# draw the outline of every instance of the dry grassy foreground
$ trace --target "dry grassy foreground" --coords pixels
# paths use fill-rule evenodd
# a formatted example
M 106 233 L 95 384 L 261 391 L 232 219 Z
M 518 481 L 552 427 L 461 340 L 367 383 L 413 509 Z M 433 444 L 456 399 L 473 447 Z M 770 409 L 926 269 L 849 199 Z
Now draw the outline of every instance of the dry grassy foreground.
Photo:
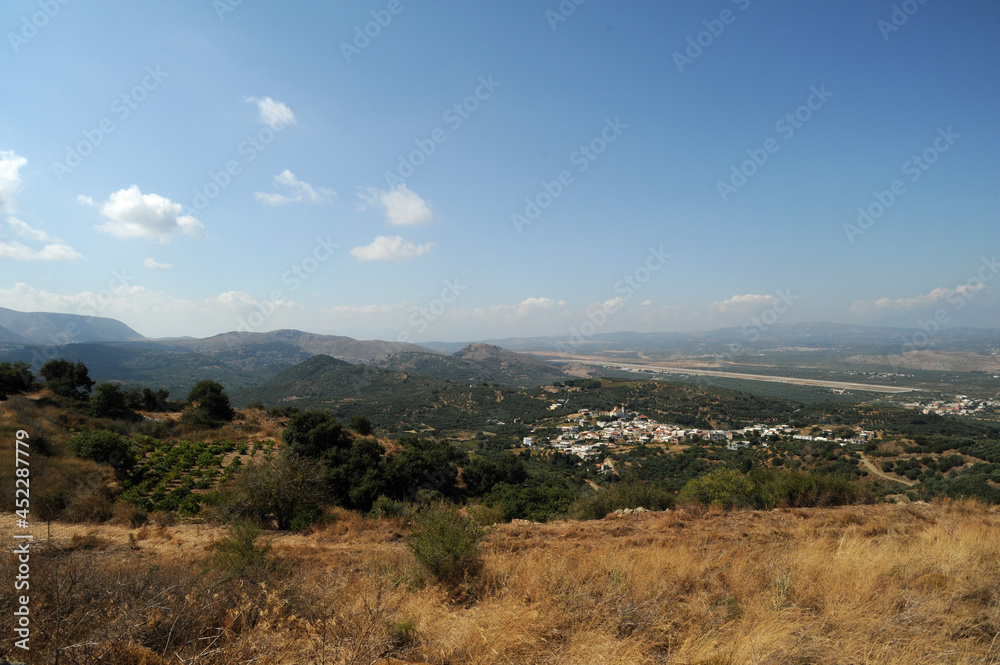
M 297 663 L 350 663 L 369 665 L 386 656 L 435 664 L 766 664 L 1000 664 L 1000 509 L 959 501 L 945 504 L 702 514 L 680 511 L 616 517 L 598 522 L 500 525 L 486 540 L 483 577 L 463 590 L 451 591 L 422 582 L 403 541 L 408 529 L 399 522 L 371 522 L 346 514 L 320 533 L 277 536 L 272 549 L 285 570 L 224 581 L 220 572 L 204 567 L 209 543 L 223 531 L 192 525 L 138 531 L 137 550 L 127 547 L 129 531 L 118 527 L 53 527 L 54 546 L 32 558 L 33 609 L 37 621 L 31 663 L 54 662 L 52 641 L 64 646 L 60 663 Z M 5 630 L 0 654 L 12 652 L 12 641 Z M 3 612 L 10 617 L 9 589 L 2 590 Z M 5 560 L 4 579 L 10 580 L 11 561 Z

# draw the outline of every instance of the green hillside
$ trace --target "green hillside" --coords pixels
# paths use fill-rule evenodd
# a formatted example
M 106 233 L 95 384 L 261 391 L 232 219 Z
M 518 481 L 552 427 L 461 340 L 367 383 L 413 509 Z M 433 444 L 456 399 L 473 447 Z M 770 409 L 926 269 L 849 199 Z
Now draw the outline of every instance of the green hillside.
M 314 356 L 306 361 L 284 371 L 258 387 L 238 393 L 234 398 L 239 403 L 257 399 L 268 405 L 294 406 L 301 409 L 318 408 L 329 411 L 341 419 L 364 414 L 377 426 L 393 431 L 416 429 L 448 430 L 482 428 L 490 421 L 511 421 L 515 418 L 539 418 L 545 413 L 550 400 L 538 391 L 521 391 L 495 386 L 460 384 L 416 373 L 394 371 L 366 365 L 351 365 L 326 356 Z
M 20 347 L 3 353 L 2 361 L 22 361 L 39 366 L 47 360 L 60 357 L 73 362 L 82 361 L 89 369 L 91 378 L 99 382 L 110 381 L 121 384 L 161 387 L 170 390 L 172 395 L 183 396 L 200 380 L 211 379 L 218 381 L 231 390 L 243 388 L 266 379 L 274 374 L 246 372 L 204 355 L 143 345 L 104 343 L 83 343 L 57 347 Z
M 520 387 L 527 387 L 547 384 L 567 378 L 565 373 L 549 363 L 539 360 L 532 356 L 514 352 L 494 345 L 477 343 L 469 345 L 457 352 L 452 356 L 476 368 L 485 381 Z
M 567 378 L 566 374 L 552 365 L 529 356 L 509 351 L 495 346 L 483 344 L 472 344 L 451 355 L 421 352 L 407 352 L 391 354 L 377 360 L 374 364 L 383 369 L 404 372 L 414 372 L 444 380 L 462 383 L 486 383 L 522 388 L 544 385 Z
M 478 368 L 451 355 L 417 352 L 393 353 L 376 360 L 374 364 L 379 368 L 392 371 L 417 373 L 452 382 L 476 383 L 489 382 L 480 375 Z

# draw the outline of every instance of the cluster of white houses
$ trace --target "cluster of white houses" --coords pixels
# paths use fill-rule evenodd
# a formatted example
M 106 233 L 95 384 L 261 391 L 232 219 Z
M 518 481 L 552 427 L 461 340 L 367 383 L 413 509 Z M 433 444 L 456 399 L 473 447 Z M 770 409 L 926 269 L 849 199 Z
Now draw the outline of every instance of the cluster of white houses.
M 984 414 L 1000 406 L 1000 400 L 977 400 L 964 395 L 956 395 L 954 400 L 949 402 L 938 400 L 933 400 L 922 403 L 918 402 L 905 403 L 904 406 L 921 410 L 925 414 L 933 413 L 939 415 L 961 415 L 970 416 Z
M 745 437 L 755 436 L 764 442 L 771 436 L 791 436 L 792 440 L 834 442 L 844 446 L 851 444 L 863 444 L 875 436 L 875 432 L 865 431 L 855 438 L 845 439 L 833 438 L 832 430 L 825 430 L 821 436 L 811 436 L 799 434 L 799 430 L 788 425 L 768 426 L 761 424 L 734 430 L 708 430 L 687 428 L 677 425 L 656 422 L 644 415 L 629 412 L 622 406 L 608 411 L 597 412 L 583 411 L 566 416 L 568 424 L 560 426 L 561 432 L 555 439 L 544 444 L 531 437 L 524 437 L 523 444 L 527 447 L 539 447 L 543 445 L 575 454 L 584 458 L 597 454 L 601 446 L 613 447 L 643 444 L 668 444 L 689 441 L 696 437 L 709 443 L 724 444 L 731 450 L 738 450 L 751 444 Z

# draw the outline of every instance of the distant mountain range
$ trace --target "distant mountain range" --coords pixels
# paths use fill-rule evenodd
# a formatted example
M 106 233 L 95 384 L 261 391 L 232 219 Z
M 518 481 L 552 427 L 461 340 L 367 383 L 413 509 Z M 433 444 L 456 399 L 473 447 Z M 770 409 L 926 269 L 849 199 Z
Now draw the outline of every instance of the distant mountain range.
M 5 324 L 0 333 L 0 360 L 26 361 L 37 369 L 46 361 L 58 357 L 86 363 L 93 378 L 167 389 L 177 396 L 186 393 L 197 381 L 210 378 L 221 382 L 235 393 L 248 394 L 250 389 L 266 383 L 280 373 L 316 357 L 325 357 L 346 366 L 369 365 L 384 371 L 417 374 L 436 381 L 481 384 L 497 384 L 517 388 L 541 385 L 569 377 L 551 364 L 491 345 L 473 344 L 451 355 L 414 344 L 314 334 L 293 330 L 253 333 L 231 332 L 203 339 L 189 338 L 148 339 L 118 321 L 67 314 L 29 313 L 1 310 Z
M 573 377 L 599 375 L 601 371 L 564 358 L 561 366 L 523 353 L 547 355 L 557 363 L 566 354 L 617 356 L 623 358 L 661 358 L 724 355 L 732 351 L 824 355 L 836 362 L 853 358 L 854 363 L 869 364 L 905 350 L 904 341 L 914 339 L 915 330 L 820 323 L 725 329 L 686 333 L 608 333 L 572 340 L 551 337 L 502 339 L 480 344 L 434 343 L 423 345 L 314 334 L 289 329 L 260 333 L 227 333 L 203 339 L 188 338 L 148 339 L 115 319 L 40 312 L 27 313 L 0 308 L 0 361 L 24 360 L 38 369 L 46 360 L 59 357 L 88 364 L 92 378 L 169 389 L 175 396 L 184 394 L 199 380 L 212 378 L 223 383 L 233 394 L 275 397 L 292 387 L 288 371 L 321 356 L 321 369 L 333 378 L 325 379 L 328 389 L 350 373 L 362 371 L 394 384 L 389 392 L 396 395 L 399 387 L 390 376 L 420 377 L 429 391 L 443 383 L 471 385 L 491 384 L 514 388 L 539 386 Z M 945 328 L 928 338 L 925 344 L 936 351 L 986 353 L 1000 349 L 1000 330 Z M 346 368 L 365 365 L 364 370 Z
M 323 354 L 352 363 L 365 363 L 388 354 L 410 352 L 439 353 L 415 344 L 374 340 L 358 340 L 348 337 L 307 333 L 296 330 L 279 330 L 274 332 L 256 333 L 231 332 L 204 339 L 161 340 L 154 343 L 169 348 L 182 349 L 206 355 L 222 357 L 230 361 L 241 358 L 251 362 L 254 357 L 272 355 L 277 360 L 284 352 L 292 362 L 299 362 L 306 357 Z
M 942 328 L 930 336 L 917 329 L 826 323 L 802 323 L 796 324 L 750 326 L 678 333 L 645 333 L 623 332 L 596 334 L 585 337 L 544 337 L 491 339 L 484 342 L 519 352 L 594 354 L 607 353 L 639 353 L 660 357 L 680 355 L 721 354 L 731 352 L 734 345 L 741 350 L 773 350 L 778 349 L 833 350 L 850 354 L 891 354 L 905 351 L 904 344 L 915 339 L 924 347 L 942 350 L 985 352 L 1000 347 L 1000 329 L 964 328 Z M 428 342 L 423 345 L 440 352 L 453 353 L 466 343 Z
M 143 336 L 123 323 L 110 318 L 43 312 L 20 312 L 0 307 L 0 342 L 20 344 L 46 345 L 71 343 L 142 340 Z

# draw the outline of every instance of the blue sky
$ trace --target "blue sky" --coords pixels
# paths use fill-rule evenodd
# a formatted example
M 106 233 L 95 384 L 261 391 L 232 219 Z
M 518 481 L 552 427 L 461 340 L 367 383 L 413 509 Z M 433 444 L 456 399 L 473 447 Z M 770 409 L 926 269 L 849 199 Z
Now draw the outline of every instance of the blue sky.
M 998 251 L 1000 7 L 996 2 L 737 2 L 572 1 L 266 3 L 259 0 L 185 0 L 163 3 L 8 0 L 0 11 L 0 307 L 109 315 L 152 337 L 291 328 L 368 338 L 453 341 L 528 335 L 709 329 L 762 319 L 771 322 L 827 321 L 916 327 L 944 311 L 947 325 L 998 326 L 1000 313 L 994 281 Z

